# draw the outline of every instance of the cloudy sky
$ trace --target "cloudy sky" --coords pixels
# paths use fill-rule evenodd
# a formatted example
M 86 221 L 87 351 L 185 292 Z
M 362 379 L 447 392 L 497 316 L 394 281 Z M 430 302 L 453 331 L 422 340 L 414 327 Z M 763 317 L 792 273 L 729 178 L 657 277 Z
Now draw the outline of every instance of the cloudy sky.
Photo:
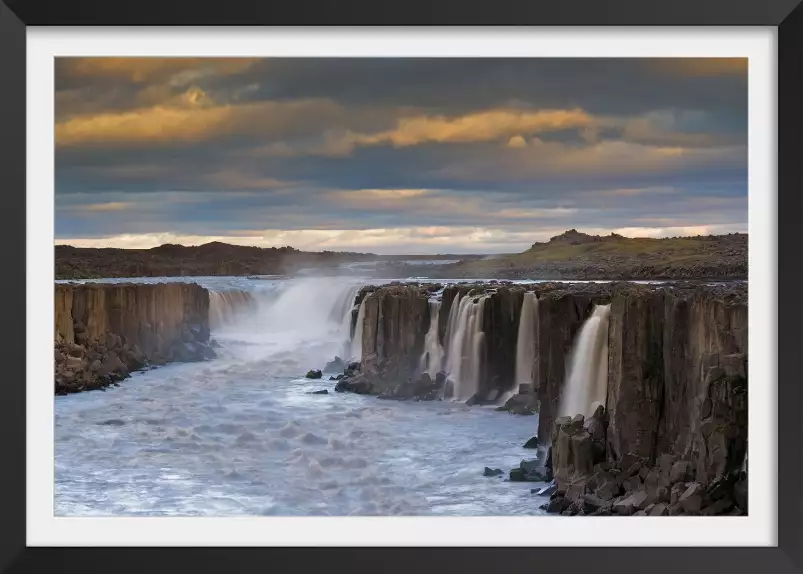
M 292 59 L 59 58 L 56 64 L 56 242 L 82 246 L 150 247 L 165 243 L 199 244 L 213 240 L 250 245 L 398 253 L 514 253 L 567 229 L 638 236 L 690 235 L 747 231 L 747 60 L 721 59 Z

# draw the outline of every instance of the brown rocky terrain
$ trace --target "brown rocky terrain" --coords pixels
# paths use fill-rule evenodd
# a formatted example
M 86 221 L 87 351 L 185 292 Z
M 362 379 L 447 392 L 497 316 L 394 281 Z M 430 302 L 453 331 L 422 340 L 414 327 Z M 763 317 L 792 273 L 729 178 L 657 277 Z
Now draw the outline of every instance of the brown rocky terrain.
M 539 410 L 538 443 L 551 448 L 548 471 L 557 477 L 556 507 L 571 514 L 592 512 L 581 500 L 615 475 L 617 480 L 607 487 L 609 496 L 593 512 L 631 514 L 638 512 L 664 514 L 746 512 L 746 478 L 741 469 L 747 446 L 747 285 L 742 283 L 708 286 L 689 283 L 649 286 L 628 283 L 592 284 L 549 283 L 525 286 L 500 283 L 448 286 L 443 291 L 439 318 L 444 321 L 457 294 L 490 296 L 484 307 L 485 344 L 479 390 L 472 402 L 494 401 L 502 392 L 513 390 L 518 319 L 525 289 L 536 292 L 538 299 L 538 333 L 535 339 L 534 390 L 510 399 L 513 412 Z M 365 288 L 359 297 L 365 299 L 361 366 L 351 366 L 335 389 L 389 397 L 430 400 L 442 397 L 449 384 L 443 372 L 433 381 L 427 374 L 419 375 L 418 364 L 429 323 L 428 298 L 442 287 L 437 284 L 400 284 Z M 608 332 L 608 387 L 606 404 L 594 421 L 555 419 L 573 341 L 595 304 L 611 304 Z M 685 471 L 670 481 L 665 468 L 682 465 Z M 637 499 L 616 510 L 623 498 L 642 492 Z M 513 469 L 511 479 L 523 473 L 525 480 L 529 470 Z M 653 469 L 660 480 L 646 483 Z M 680 504 L 672 492 L 684 500 L 693 497 L 693 502 Z M 544 480 L 545 472 L 535 472 L 533 480 Z M 439 323 L 441 343 L 446 329 Z
M 585 234 L 572 229 L 543 243 L 536 243 L 528 250 L 522 253 L 462 262 L 433 270 L 442 278 L 476 277 L 506 279 L 594 279 L 617 280 L 670 279 L 747 279 L 748 234 L 735 234 L 655 239 L 649 238 L 627 238 L 619 235 L 599 236 Z
M 126 277 L 213 276 L 236 276 L 290 274 L 307 269 L 324 269 L 333 274 L 354 272 L 338 267 L 349 263 L 366 263 L 361 271 L 375 277 L 392 278 L 400 277 L 530 279 L 596 279 L 619 280 L 655 279 L 747 279 L 747 234 L 656 239 L 644 238 L 626 238 L 618 235 L 596 236 L 570 230 L 544 243 L 535 243 L 529 250 L 518 254 L 493 256 L 475 255 L 404 255 L 388 256 L 365 253 L 333 252 L 302 252 L 291 247 L 265 248 L 232 245 L 216 242 L 194 247 L 167 244 L 150 249 L 78 248 L 62 244 L 55 248 L 56 280 Z M 435 265 L 419 262 L 424 259 L 460 262 Z
M 213 242 L 199 246 L 187 246 L 167 244 L 150 249 L 80 248 L 64 245 L 55 246 L 56 279 L 77 279 L 129 277 L 214 276 L 236 276 L 281 274 L 306 266 L 326 266 L 348 261 L 361 260 L 368 256 L 363 254 L 326 252 L 318 253 L 301 252 L 290 247 L 274 248 L 263 248 L 231 245 L 218 242 Z
M 303 252 L 290 247 L 270 248 L 232 245 L 219 242 L 213 242 L 198 246 L 187 246 L 168 244 L 149 249 L 80 248 L 67 245 L 55 246 L 55 274 L 57 280 L 71 280 L 107 278 L 198 276 L 250 276 L 291 274 L 308 269 L 326 269 L 329 274 L 354 273 L 347 269 L 337 269 L 341 265 L 351 263 L 367 263 L 366 271 L 377 276 L 388 277 L 417 275 L 431 270 L 433 265 L 415 265 L 415 260 L 458 260 L 456 255 L 417 255 L 383 256 L 367 253 L 335 252 Z M 462 256 L 471 260 L 480 256 Z
M 158 365 L 173 361 L 198 361 L 215 356 L 209 345 L 209 296 L 207 290 L 195 284 L 167 283 L 163 284 L 55 284 L 55 393 L 64 394 L 106 387 L 128 377 L 129 373 L 149 365 Z

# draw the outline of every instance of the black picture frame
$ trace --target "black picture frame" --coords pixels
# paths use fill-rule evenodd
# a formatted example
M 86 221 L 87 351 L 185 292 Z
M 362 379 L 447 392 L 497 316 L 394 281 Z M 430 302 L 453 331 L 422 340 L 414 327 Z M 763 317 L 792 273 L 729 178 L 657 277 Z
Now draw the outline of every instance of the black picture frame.
M 650 574 L 666 573 L 757 572 L 777 574 L 803 572 L 803 391 L 802 282 L 803 236 L 803 5 L 800 0 L 679 0 L 658 3 L 639 0 L 562 0 L 558 2 L 499 1 L 486 3 L 445 0 L 431 3 L 350 1 L 261 3 L 231 0 L 221 5 L 172 0 L 127 2 L 47 0 L 1 0 L 0 5 L 0 188 L 3 194 L 0 231 L 3 249 L 3 341 L 4 373 L 0 412 L 1 453 L 0 486 L 4 499 L 0 511 L 0 572 L 148 572 L 330 569 L 334 567 L 370 571 L 490 572 L 520 568 L 566 573 L 646 571 Z M 777 26 L 778 134 L 778 438 L 778 548 L 628 548 L 623 538 L 621 548 L 162 548 L 26 548 L 26 424 L 25 349 L 26 313 L 26 26 L 74 26 L 79 25 L 263 25 L 278 26 L 355 25 L 678 26 Z

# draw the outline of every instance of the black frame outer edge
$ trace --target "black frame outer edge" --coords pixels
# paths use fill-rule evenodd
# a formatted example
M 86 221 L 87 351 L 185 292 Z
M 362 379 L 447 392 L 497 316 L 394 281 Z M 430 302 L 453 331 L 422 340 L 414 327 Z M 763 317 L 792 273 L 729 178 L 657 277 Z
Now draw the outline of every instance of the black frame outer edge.
M 109 2 L 105 0 L 84 0 L 79 3 L 62 0 L 4 0 L 27 25 L 124 25 L 128 26 L 169 25 L 196 26 L 216 25 L 339 26 L 409 26 L 432 25 L 465 26 L 539 25 L 544 26 L 632 26 L 636 25 L 665 26 L 713 25 L 722 26 L 776 26 L 796 6 L 799 0 L 706 0 L 677 0 L 661 2 L 645 2 L 641 0 L 563 0 L 559 2 L 532 2 L 520 0 L 498 0 L 491 2 L 456 0 L 439 0 L 435 2 L 376 2 L 372 0 L 297 0 L 293 2 L 274 2 L 230 1 L 225 4 L 226 10 L 222 11 L 213 3 L 188 3 L 141 0 L 137 2 Z
M 7 7 L 0 2 L 0 136 L 0 186 L 3 198 L 3 206 L 0 210 L 0 244 L 3 254 L 5 280 L 0 285 L 1 299 L 10 302 L 4 312 L 4 319 L 15 326 L 14 333 L 5 329 L 0 332 L 0 345 L 7 370 L 0 407 L 0 436 L 5 437 L 0 452 L 0 491 L 4 494 L 0 512 L 0 524 L 4 533 L 0 539 L 0 572 L 16 554 L 20 554 L 25 545 L 26 475 L 25 394 L 26 274 L 26 167 L 25 163 L 26 127 L 26 46 L 25 27 Z
M 411 15 L 392 11 L 377 20 L 375 12 L 356 16 L 345 9 L 320 11 L 301 21 L 291 7 L 305 4 L 288 4 L 289 20 L 263 3 L 262 14 L 241 10 L 233 17 L 201 11 L 196 16 L 161 2 L 159 10 L 150 10 L 139 3 L 134 14 L 125 3 L 81 2 L 81 10 L 70 2 L 29 2 L 24 6 L 17 0 L 0 3 L 0 73 L 4 86 L 0 94 L 0 171 L 3 175 L 4 205 L 0 213 L 0 245 L 5 246 L 4 270 L 10 279 L 2 284 L 7 322 L 16 327 L 3 333 L 3 350 L 8 360 L 0 421 L 4 471 L 0 473 L 0 486 L 6 495 L 0 515 L 4 533 L 0 541 L 0 572 L 37 572 L 44 569 L 82 572 L 131 571 L 222 570 L 262 570 L 269 564 L 274 568 L 328 568 L 335 565 L 367 570 L 408 572 L 412 568 L 440 573 L 446 570 L 491 571 L 514 564 L 570 572 L 620 573 L 627 565 L 648 567 L 651 574 L 712 571 L 789 573 L 803 571 L 803 473 L 800 468 L 803 445 L 801 374 L 803 307 L 799 296 L 803 290 L 803 235 L 801 224 L 803 203 L 803 4 L 788 13 L 801 0 L 763 0 L 761 9 L 744 9 L 744 4 L 717 5 L 686 1 L 649 6 L 628 0 L 579 6 L 580 0 L 540 7 L 539 13 L 516 18 L 518 24 L 562 25 L 649 24 L 672 25 L 740 24 L 779 25 L 778 38 L 778 214 L 779 398 L 779 509 L 778 548 L 597 548 L 581 549 L 539 548 L 263 548 L 26 548 L 25 535 L 25 387 L 18 382 L 25 379 L 25 307 L 25 240 L 26 124 L 25 25 L 124 24 L 230 24 L 247 15 L 249 24 L 284 20 L 281 24 L 336 25 L 345 17 L 350 25 L 369 18 L 368 24 L 445 24 L 497 24 L 512 17 L 495 3 L 495 14 L 461 16 L 432 10 Z
M 778 438 L 778 542 L 781 549 L 796 566 L 799 571 L 803 571 L 803 473 L 801 461 L 803 450 L 803 426 L 801 419 L 803 368 L 803 335 L 800 330 L 803 319 L 803 307 L 800 296 L 803 291 L 803 187 L 803 3 L 784 19 L 778 30 L 778 300 L 778 408 L 779 417 Z

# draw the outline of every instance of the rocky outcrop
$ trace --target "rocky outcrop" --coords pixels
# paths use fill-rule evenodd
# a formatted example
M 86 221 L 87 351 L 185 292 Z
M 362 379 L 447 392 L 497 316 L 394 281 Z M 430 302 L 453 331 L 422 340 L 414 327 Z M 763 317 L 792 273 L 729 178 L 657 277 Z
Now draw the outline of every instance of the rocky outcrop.
M 563 417 L 556 422 L 552 450 L 555 479 L 554 489 L 549 502 L 540 507 L 548 512 L 569 515 L 675 516 L 680 515 L 743 515 L 747 513 L 747 473 L 740 469 L 727 471 L 704 483 L 697 478 L 697 473 L 689 461 L 679 459 L 671 453 L 662 453 L 657 463 L 629 452 L 618 460 L 608 461 L 600 459 L 593 446 L 595 442 L 593 438 L 594 420 L 601 421 L 601 407 L 591 424 L 584 428 L 581 414 L 574 419 Z
M 746 452 L 747 428 L 747 305 L 746 288 L 726 290 L 714 288 L 682 289 L 660 289 L 644 293 L 613 298 L 609 336 L 609 380 L 607 406 L 610 416 L 608 439 L 609 459 L 617 460 L 625 453 L 633 453 L 655 463 L 660 453 L 671 453 L 695 465 L 697 478 L 703 485 L 740 467 Z
M 158 365 L 173 361 L 197 361 L 213 357 L 215 352 L 209 347 L 209 298 L 207 290 L 195 284 L 168 283 L 164 284 L 55 284 L 55 391 L 60 394 L 105 387 L 127 377 L 130 372 L 149 364 Z
M 612 300 L 609 324 L 608 407 L 610 420 L 609 447 L 612 459 L 618 459 L 622 454 L 630 452 L 642 457 L 654 457 L 655 443 L 664 405 L 663 396 L 664 387 L 663 378 L 664 369 L 663 344 L 664 310 L 664 292 L 658 291 L 640 290 L 619 295 Z
M 648 513 L 647 506 L 662 503 L 666 514 L 717 514 L 746 512 L 746 495 L 747 481 L 743 466 L 747 450 L 747 286 L 686 288 L 637 288 L 612 294 L 609 330 L 609 369 L 604 457 L 607 463 L 618 466 L 617 482 L 622 488 L 613 495 L 623 497 L 613 504 L 612 512 L 621 514 Z M 556 426 L 552 444 L 555 477 L 565 476 L 573 469 L 566 461 L 576 454 L 575 443 L 556 439 L 566 434 Z M 595 480 L 586 473 L 558 483 L 558 489 L 590 494 L 609 478 L 598 474 Z M 642 470 L 637 478 L 631 467 L 637 463 Z M 599 462 L 597 452 L 585 464 Z M 664 493 L 656 496 L 656 480 Z M 677 493 L 678 502 L 669 493 Z
M 691 459 L 697 467 L 698 478 L 704 480 L 740 468 L 746 452 L 747 430 L 747 390 L 748 320 L 746 288 L 743 293 L 720 294 L 715 292 L 700 291 L 667 302 L 665 310 L 663 349 L 664 407 L 656 441 L 656 451 L 669 451 Z
M 705 279 L 746 279 L 748 268 L 748 234 L 732 234 L 711 236 L 661 238 L 626 238 L 620 235 L 597 236 L 585 234 L 572 229 L 543 243 L 536 243 L 525 252 L 513 255 L 462 261 L 456 264 L 439 266 L 432 271 L 442 278 L 471 277 L 493 277 L 499 279 L 559 279 L 571 280 Z
M 418 362 L 423 350 L 425 336 L 429 323 L 428 287 L 424 286 L 391 285 L 366 294 L 361 302 L 364 307 L 364 319 L 362 334 L 362 355 L 361 372 L 372 378 L 376 395 L 387 388 L 409 380 L 417 374 Z

